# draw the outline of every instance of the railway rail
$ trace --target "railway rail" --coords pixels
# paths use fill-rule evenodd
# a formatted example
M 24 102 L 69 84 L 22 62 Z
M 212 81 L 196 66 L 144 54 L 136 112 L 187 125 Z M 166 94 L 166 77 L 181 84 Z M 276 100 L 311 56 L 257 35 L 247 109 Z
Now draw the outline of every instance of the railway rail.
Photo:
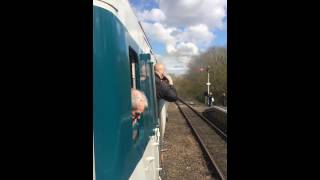
M 217 178 L 223 180 L 227 180 L 227 135 L 214 124 L 206 118 L 199 113 L 193 108 L 183 100 L 179 99 L 180 103 L 176 102 L 176 104 L 183 117 L 186 119 L 187 123 L 191 129 L 200 145 L 204 152 L 207 157 L 210 166 L 214 168 L 213 175 Z

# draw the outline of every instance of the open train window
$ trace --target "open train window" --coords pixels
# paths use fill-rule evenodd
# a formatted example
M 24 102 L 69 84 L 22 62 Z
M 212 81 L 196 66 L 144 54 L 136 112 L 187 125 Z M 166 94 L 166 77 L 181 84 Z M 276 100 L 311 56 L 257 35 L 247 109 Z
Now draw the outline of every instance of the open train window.
M 130 47 L 129 48 L 129 54 L 130 66 L 131 84 L 131 88 L 137 89 L 137 81 L 138 63 L 138 56 L 136 52 Z M 139 138 L 140 134 L 140 126 L 138 121 L 137 120 L 133 122 L 132 123 L 132 138 L 136 143 Z
M 138 63 L 138 56 L 136 52 L 130 47 L 129 48 L 129 55 L 130 65 L 131 81 L 131 88 L 132 88 L 136 89 L 137 87 L 136 75 Z

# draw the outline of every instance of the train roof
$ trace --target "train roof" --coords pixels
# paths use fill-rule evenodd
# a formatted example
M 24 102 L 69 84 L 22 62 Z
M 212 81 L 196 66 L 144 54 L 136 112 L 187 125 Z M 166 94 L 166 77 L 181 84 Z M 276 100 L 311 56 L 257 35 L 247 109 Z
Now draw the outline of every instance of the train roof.
M 151 61 L 156 62 L 157 60 L 154 53 L 153 54 L 152 48 L 147 36 L 142 27 L 141 23 L 139 22 L 137 17 L 131 7 L 130 3 L 126 0 L 93 0 L 93 5 L 100 7 L 107 10 L 115 15 L 126 28 L 131 36 L 143 51 L 143 53 L 150 53 L 152 58 L 151 57 Z

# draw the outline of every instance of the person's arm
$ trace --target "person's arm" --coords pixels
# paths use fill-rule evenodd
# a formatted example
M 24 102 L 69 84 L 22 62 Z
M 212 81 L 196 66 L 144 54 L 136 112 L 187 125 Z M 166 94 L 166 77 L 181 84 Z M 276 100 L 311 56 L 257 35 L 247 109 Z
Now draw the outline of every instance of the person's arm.
M 171 77 L 172 76 L 170 76 L 166 74 L 164 74 L 164 78 L 167 79 L 170 85 L 173 85 L 173 81 Z
M 165 83 L 161 83 L 160 86 L 159 90 L 160 92 L 159 91 L 160 98 L 161 98 L 169 102 L 174 102 L 176 101 L 178 97 L 177 98 L 177 94 L 176 90 L 173 85 L 167 84 Z

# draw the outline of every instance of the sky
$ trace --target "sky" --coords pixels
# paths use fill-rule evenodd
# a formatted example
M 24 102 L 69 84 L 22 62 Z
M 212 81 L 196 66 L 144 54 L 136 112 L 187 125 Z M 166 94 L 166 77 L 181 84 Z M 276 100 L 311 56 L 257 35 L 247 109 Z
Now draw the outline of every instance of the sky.
M 198 55 L 210 47 L 215 46 L 227 46 L 227 0 L 129 0 L 129 1 L 149 39 L 158 60 L 165 65 L 167 72 L 177 75 L 184 74 L 188 69 L 187 65 L 190 61 L 192 57 Z

